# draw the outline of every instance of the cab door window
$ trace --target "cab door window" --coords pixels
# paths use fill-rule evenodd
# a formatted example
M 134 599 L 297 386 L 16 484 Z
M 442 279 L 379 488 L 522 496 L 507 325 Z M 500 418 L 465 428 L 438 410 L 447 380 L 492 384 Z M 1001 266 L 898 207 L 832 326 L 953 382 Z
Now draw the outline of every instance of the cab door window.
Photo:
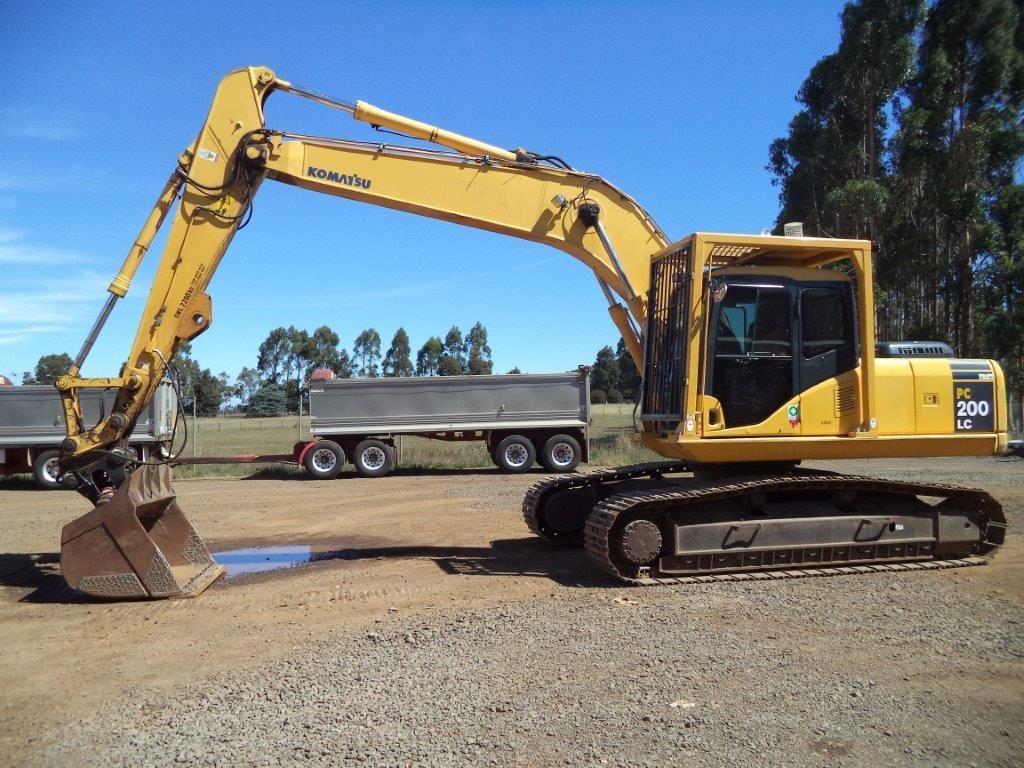
M 713 364 L 710 379 L 711 394 L 721 403 L 726 427 L 751 425 L 762 421 L 793 396 L 793 328 L 790 293 L 786 288 L 730 284 L 717 308 L 716 326 L 712 349 Z
M 823 286 L 803 289 L 800 294 L 801 347 L 800 354 L 800 384 L 803 391 L 819 383 L 852 369 L 856 366 L 852 303 L 852 293 L 848 286 Z

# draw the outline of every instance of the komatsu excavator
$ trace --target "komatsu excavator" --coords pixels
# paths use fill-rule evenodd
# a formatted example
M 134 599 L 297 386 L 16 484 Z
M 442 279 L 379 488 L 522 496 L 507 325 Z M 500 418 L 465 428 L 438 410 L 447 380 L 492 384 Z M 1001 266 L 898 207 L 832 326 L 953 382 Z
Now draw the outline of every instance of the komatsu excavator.
M 57 381 L 68 426 L 61 459 L 64 484 L 88 498 L 95 509 L 63 528 L 60 568 L 72 588 L 100 597 L 177 597 L 198 595 L 224 572 L 175 501 L 168 465 L 140 461 L 127 449 L 127 439 L 180 343 L 208 330 L 213 306 L 206 289 L 239 226 L 248 220 L 259 186 L 267 180 L 547 244 L 575 257 L 594 272 L 615 324 L 643 376 L 638 439 L 669 462 L 561 476 L 531 487 L 522 506 L 529 529 L 550 542 L 583 545 L 596 565 L 624 582 L 643 584 L 970 565 L 1003 539 L 1005 520 L 1000 506 L 984 491 L 800 470 L 800 460 L 998 454 L 1008 442 L 1004 375 L 995 361 L 956 359 L 944 343 L 875 343 L 871 243 L 857 240 L 696 233 L 673 243 L 637 202 L 599 176 L 575 170 L 559 157 L 497 147 L 358 102 L 349 104 L 294 86 L 263 66 L 235 70 L 221 81 L 205 123 L 193 143 L 184 151 L 109 290 L 109 297 L 68 374 Z M 80 378 L 79 371 L 117 299 L 126 295 L 133 276 L 169 213 L 170 230 L 127 361 L 115 378 Z M 356 120 L 447 148 L 441 150 L 308 136 L 267 127 L 263 103 L 273 93 L 291 93 L 351 113 Z M 89 388 L 114 388 L 116 404 L 96 425 L 84 424 L 78 394 Z

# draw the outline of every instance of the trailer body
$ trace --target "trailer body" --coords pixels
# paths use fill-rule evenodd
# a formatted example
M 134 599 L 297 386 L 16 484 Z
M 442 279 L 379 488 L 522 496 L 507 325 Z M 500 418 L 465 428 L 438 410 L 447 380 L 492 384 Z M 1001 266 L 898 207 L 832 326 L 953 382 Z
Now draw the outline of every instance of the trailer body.
M 67 436 L 60 394 L 54 387 L 47 385 L 0 386 L 0 474 L 33 473 L 41 488 L 56 488 L 61 441 Z M 159 386 L 149 406 L 137 422 L 128 442 L 143 458 L 147 458 L 157 445 L 170 442 L 177 412 L 177 399 L 172 384 L 165 380 Z M 117 391 L 85 389 L 80 396 L 84 419 L 91 425 L 110 413 Z
M 298 458 L 310 474 L 321 479 L 336 476 L 346 458 L 364 476 L 382 476 L 394 466 L 394 437 L 411 435 L 448 441 L 483 441 L 496 466 L 508 472 L 527 472 L 536 460 L 549 471 L 570 471 L 589 457 L 590 387 L 589 369 L 585 367 L 566 373 L 322 380 L 310 383 L 310 432 L 317 439 L 306 446 Z

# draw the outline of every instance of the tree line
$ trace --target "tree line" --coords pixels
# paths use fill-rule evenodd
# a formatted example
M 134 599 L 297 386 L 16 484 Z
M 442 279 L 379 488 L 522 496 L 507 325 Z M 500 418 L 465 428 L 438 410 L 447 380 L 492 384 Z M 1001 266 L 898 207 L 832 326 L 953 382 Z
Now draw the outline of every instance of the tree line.
M 484 375 L 493 373 L 492 351 L 485 326 L 477 321 L 465 336 L 454 324 L 443 337 L 431 335 L 418 351 L 413 362 L 409 336 L 403 327 L 396 331 L 388 348 L 382 353 L 381 335 L 375 328 L 365 329 L 356 336 L 351 353 L 340 345 L 340 336 L 326 324 L 311 332 L 291 326 L 274 328 L 259 346 L 255 368 L 244 367 L 232 383 L 226 371 L 216 375 L 193 359 L 191 343 L 182 341 L 168 367 L 167 375 L 176 383 L 181 397 L 190 403 L 194 400 L 197 415 L 214 416 L 228 404 L 252 416 L 278 415 L 299 409 L 299 398 L 314 370 L 328 370 L 338 378 Z M 42 355 L 33 372 L 22 373 L 22 384 L 51 384 L 71 367 L 72 360 L 67 353 Z
M 770 145 L 768 168 L 780 190 L 779 231 L 785 222 L 803 221 L 808 235 L 865 238 L 874 241 L 876 324 L 879 339 L 947 340 L 961 357 L 994 357 L 1002 361 L 1012 392 L 1024 391 L 1024 184 L 1020 184 L 1024 146 L 1024 15 L 1021 0 L 857 0 L 844 7 L 839 48 L 815 64 L 797 95 L 802 107 L 792 120 L 787 134 Z
M 273 329 L 259 348 L 256 368 L 243 368 L 230 393 L 250 415 L 263 415 L 297 409 L 300 393 L 314 370 L 329 370 L 338 378 L 361 377 L 365 378 L 427 376 L 484 375 L 493 373 L 492 350 L 488 343 L 487 329 L 478 321 L 464 337 L 458 326 L 453 325 L 444 337 L 430 336 L 418 351 L 414 363 L 408 333 L 401 326 L 394 334 L 389 347 L 382 354 L 382 338 L 375 328 L 364 329 L 354 339 L 351 355 L 340 343 L 340 336 L 328 326 L 320 326 L 311 333 L 291 326 Z

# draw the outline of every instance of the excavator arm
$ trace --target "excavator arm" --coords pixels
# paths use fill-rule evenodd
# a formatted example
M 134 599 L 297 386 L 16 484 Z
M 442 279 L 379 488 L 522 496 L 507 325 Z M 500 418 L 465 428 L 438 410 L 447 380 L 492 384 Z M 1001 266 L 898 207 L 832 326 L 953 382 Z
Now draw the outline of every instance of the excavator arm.
M 269 179 L 314 191 L 548 244 L 573 256 L 592 269 L 609 302 L 609 311 L 639 368 L 642 363 L 642 332 L 651 255 L 661 250 L 669 241 L 650 217 L 634 200 L 598 176 L 544 163 L 525 151 L 511 152 L 389 113 L 359 101 L 353 106 L 311 94 L 276 78 L 268 68 L 249 68 L 231 73 L 221 82 L 208 117 L 195 142 L 182 155 L 109 291 L 110 297 L 69 374 L 56 383 L 62 395 L 68 432 L 64 447 L 64 466 L 69 469 L 87 466 L 121 442 L 151 398 L 180 342 L 201 335 L 212 323 L 212 301 L 206 289 L 237 230 L 248 217 L 261 182 Z M 304 136 L 270 129 L 264 125 L 263 102 L 274 91 L 297 92 L 349 111 L 358 119 L 453 147 L 453 152 Z M 138 267 L 169 212 L 172 216 L 168 238 L 127 360 L 118 378 L 88 379 L 77 375 L 114 302 L 125 295 Z M 117 388 L 118 394 L 111 414 L 91 428 L 82 421 L 77 392 L 90 387 Z M 103 488 L 91 488 L 94 502 Z
M 108 291 L 110 295 L 68 374 L 57 381 L 67 426 L 61 461 L 64 482 L 98 506 L 94 511 L 65 527 L 62 540 L 62 569 L 68 582 L 83 591 L 104 596 L 165 596 L 198 594 L 222 572 L 174 500 L 168 467 L 138 464 L 127 449 L 127 437 L 152 397 L 180 343 L 202 334 L 212 323 L 213 305 L 206 289 L 236 232 L 249 218 L 259 186 L 268 179 L 327 194 L 552 245 L 589 266 L 608 300 L 610 314 L 639 368 L 641 364 L 650 258 L 669 242 L 651 218 L 634 200 L 597 175 L 575 171 L 556 158 L 546 158 L 521 150 L 510 151 L 384 111 L 362 102 L 348 104 L 307 91 L 277 78 L 269 68 L 253 67 L 232 72 L 220 82 L 207 119 L 193 143 L 184 151 Z M 305 136 L 267 128 L 263 110 L 266 99 L 274 92 L 290 92 L 351 113 L 353 118 L 450 148 L 446 151 Z M 125 296 L 138 268 L 169 216 L 169 232 L 129 354 L 117 378 L 80 378 L 83 363 L 118 299 Z M 115 389 L 117 395 L 110 413 L 93 426 L 84 422 L 78 393 L 89 388 Z

